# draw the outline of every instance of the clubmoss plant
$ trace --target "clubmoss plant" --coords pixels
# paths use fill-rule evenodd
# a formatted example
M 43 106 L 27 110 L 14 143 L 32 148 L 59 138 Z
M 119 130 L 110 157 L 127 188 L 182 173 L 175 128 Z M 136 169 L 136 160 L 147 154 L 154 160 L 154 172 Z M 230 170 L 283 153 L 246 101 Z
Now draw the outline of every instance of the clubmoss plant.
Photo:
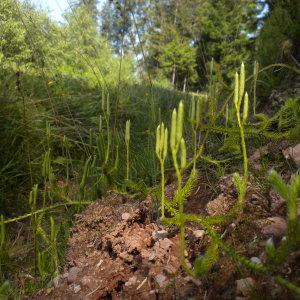
M 189 120 L 191 125 L 193 136 L 193 144 L 194 148 L 193 155 L 193 169 L 195 170 L 196 166 L 197 156 L 199 146 L 198 143 L 198 135 L 200 131 L 202 124 L 203 126 L 202 121 L 206 106 L 206 102 L 203 96 L 198 96 L 193 95 L 192 98 L 190 105 L 190 111 Z M 196 101 L 195 99 L 196 96 Z
M 3 215 L 1 215 L 0 224 L 0 278 L 1 280 L 4 269 L 5 262 L 7 257 L 6 248 L 6 233 L 4 219 Z
M 89 156 L 85 163 L 82 177 L 79 188 L 80 194 L 80 201 L 83 201 L 86 197 L 86 189 L 87 181 L 89 176 L 91 164 L 92 156 Z
M 211 224 L 224 224 L 233 218 L 241 209 L 243 205 L 245 196 L 248 178 L 248 163 L 246 146 L 244 132 L 244 126 L 247 122 L 249 107 L 248 101 L 249 101 L 247 93 L 245 95 L 245 68 L 242 62 L 240 74 L 236 74 L 235 78 L 234 103 L 237 121 L 240 133 L 244 165 L 244 173 L 242 178 L 237 174 L 234 175 L 234 180 L 238 193 L 238 199 L 231 211 L 225 215 L 220 215 L 209 217 L 203 217 L 184 213 L 184 202 L 195 186 L 197 181 L 197 175 L 195 163 L 195 158 L 197 151 L 197 142 L 195 142 L 195 133 L 198 127 L 202 124 L 203 112 L 203 102 L 198 101 L 196 106 L 195 100 L 192 99 L 189 118 L 192 125 L 192 129 L 194 133 L 194 161 L 192 170 L 189 179 L 183 188 L 182 183 L 182 174 L 187 165 L 187 158 L 186 147 L 183 135 L 184 111 L 184 106 L 182 102 L 179 103 L 178 110 L 174 109 L 172 113 L 170 144 L 173 165 L 176 173 L 177 181 L 177 190 L 172 203 L 167 205 L 167 208 L 174 217 L 163 219 L 167 223 L 177 225 L 180 231 L 179 237 L 180 241 L 180 253 L 179 255 L 182 266 L 187 273 L 194 276 L 207 272 L 217 260 L 219 250 L 217 239 L 213 239 L 210 246 L 204 256 L 198 258 L 195 262 L 194 271 L 189 268 L 184 255 L 185 249 L 185 221 L 195 221 L 203 226 Z M 157 141 L 162 137 L 160 125 L 157 130 Z M 244 99 L 242 115 L 241 117 L 241 104 Z M 180 165 L 178 161 L 179 149 L 180 151 Z M 209 116 L 212 112 L 213 108 L 209 108 Z M 159 153 L 160 148 L 156 147 L 156 152 Z M 158 142 L 156 145 L 161 146 Z
M 56 185 L 54 172 L 53 171 L 51 160 L 51 148 L 50 148 L 45 152 L 42 167 L 42 175 L 44 182 L 43 202 L 43 206 L 45 207 L 46 205 L 46 201 L 47 195 L 50 200 L 51 200 L 51 204 L 53 204 L 53 198 L 52 191 L 55 190 L 54 186 Z
M 175 169 L 177 180 L 177 190 L 175 196 L 173 200 L 173 206 L 171 211 L 177 219 L 177 223 L 179 227 L 180 233 L 179 235 L 180 243 L 179 255 L 181 264 L 186 272 L 191 275 L 192 273 L 187 264 L 185 258 L 185 229 L 184 206 L 184 202 L 187 197 L 190 193 L 194 186 L 197 180 L 196 168 L 193 168 L 189 179 L 184 187 L 182 187 L 182 172 L 186 169 L 187 163 L 187 154 L 185 141 L 183 137 L 184 110 L 184 106 L 182 100 L 178 107 L 178 115 L 176 109 L 173 110 L 172 117 L 171 127 L 170 142 L 172 157 L 173 165 Z M 179 149 L 180 151 L 180 164 L 179 166 L 178 159 Z M 173 209 L 178 205 L 178 211 Z M 191 113 L 192 117 L 194 114 L 192 111 Z
M 298 217 L 298 211 L 299 203 L 298 199 L 300 195 L 300 173 L 295 174 L 290 184 L 286 184 L 281 177 L 275 170 L 271 170 L 268 177 L 269 181 L 279 194 L 286 201 L 287 213 L 287 230 L 285 239 L 282 240 L 278 248 L 276 249 L 271 238 L 268 240 L 266 246 L 266 252 L 268 256 L 270 263 L 270 267 L 282 263 L 288 254 L 289 255 L 296 247 L 300 241 L 300 221 Z
M 33 240 L 34 250 L 35 256 L 37 259 L 38 251 L 37 234 L 38 222 L 38 218 L 35 212 L 36 212 L 37 208 L 37 200 L 38 186 L 39 185 L 35 184 L 32 189 L 29 195 L 29 205 L 31 208 L 31 224 Z
M 54 220 L 53 217 L 50 217 L 50 231 L 49 236 L 46 232 L 42 227 L 40 223 L 39 224 L 37 228 L 37 232 L 42 238 L 47 245 L 48 245 L 49 249 L 48 251 L 50 255 L 50 259 L 49 268 L 52 275 L 56 276 L 58 273 L 59 260 L 58 256 L 57 245 L 57 238 L 59 231 L 59 229 Z M 38 269 L 43 275 L 45 272 L 45 264 L 43 254 L 42 255 L 39 251 L 38 254 Z
M 256 114 L 256 98 L 257 98 L 256 96 L 257 84 L 259 69 L 259 64 L 256 60 L 254 63 L 253 74 L 253 111 L 254 117 Z
M 125 132 L 125 136 L 126 154 L 126 179 L 128 182 L 129 178 L 130 162 L 130 120 L 127 120 L 126 123 Z
M 109 94 L 107 94 L 106 101 L 106 112 L 105 117 L 106 121 L 107 133 L 107 146 L 106 150 L 105 165 L 108 163 L 110 151 L 111 139 L 110 122 L 110 107 Z
M 38 251 L 37 262 L 37 268 L 40 276 L 43 281 L 47 275 L 47 271 L 46 260 L 47 260 L 44 252 L 42 252 Z
M 233 212 L 239 211 L 242 207 L 244 203 L 249 173 L 248 170 L 248 161 L 246 144 L 244 127 L 247 121 L 249 112 L 249 98 L 247 92 L 245 94 L 245 67 L 243 62 L 241 65 L 240 76 L 237 72 L 235 75 L 234 101 L 234 103 L 236 112 L 236 116 L 239 129 L 240 133 L 241 145 L 243 157 L 243 179 L 236 172 L 234 175 L 234 182 L 238 192 L 238 200 L 234 208 Z M 241 113 L 241 106 L 243 100 L 243 110 Z M 242 113 L 242 118 L 240 117 Z
M 70 165 L 73 170 L 72 163 L 72 159 L 70 153 L 70 149 L 71 145 L 69 140 L 64 134 L 62 145 L 62 151 L 65 158 L 66 172 L 66 188 L 65 192 L 67 193 L 68 192 L 70 175 L 69 176 L 70 170 Z
M 165 128 L 164 123 L 162 123 L 157 127 L 156 136 L 156 154 L 158 158 L 160 164 L 161 178 L 161 211 L 162 219 L 166 218 L 165 217 L 165 179 L 164 172 L 165 161 L 167 156 L 168 146 L 168 130 L 169 129 Z

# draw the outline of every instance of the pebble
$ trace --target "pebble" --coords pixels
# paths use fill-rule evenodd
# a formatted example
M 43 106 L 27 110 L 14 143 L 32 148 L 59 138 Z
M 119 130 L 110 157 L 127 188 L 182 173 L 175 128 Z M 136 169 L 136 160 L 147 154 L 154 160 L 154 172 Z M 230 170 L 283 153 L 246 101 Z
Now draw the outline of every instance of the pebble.
M 130 213 L 124 212 L 126 213 L 123 213 L 121 217 L 123 219 L 121 220 L 127 221 L 131 219 L 132 217 Z
M 232 206 L 234 201 L 233 201 L 232 197 L 226 194 L 220 193 L 214 200 L 210 201 L 206 204 L 206 210 L 208 214 L 212 216 L 221 214 L 225 214 L 228 210 L 229 211 Z
M 187 282 L 191 282 L 193 283 L 198 287 L 199 287 L 203 284 L 202 283 L 201 281 L 196 279 L 191 276 L 188 276 L 183 279 Z
M 153 231 L 152 234 L 152 238 L 154 241 L 158 241 L 158 240 L 166 238 L 168 236 L 168 232 L 165 230 L 159 230 L 157 231 Z
M 249 277 L 245 278 L 239 280 L 236 280 L 236 294 L 238 295 L 245 296 L 249 296 L 249 295 L 251 291 L 255 285 L 255 281 L 253 278 Z
M 78 274 L 80 270 L 78 267 L 74 267 L 70 268 L 67 279 L 67 281 L 69 284 L 74 283 L 77 279 Z
M 122 251 L 119 255 L 119 257 L 123 259 L 125 261 L 129 263 L 131 263 L 133 260 L 133 256 L 129 254 L 125 251 L 123 253 Z M 102 271 L 102 268 L 101 269 Z
M 162 274 L 158 274 L 155 276 L 155 280 L 159 286 L 161 288 L 165 287 L 167 284 L 167 277 Z
M 269 193 L 269 197 L 271 201 L 271 210 L 275 213 L 276 213 L 281 209 L 283 208 L 285 201 L 274 189 L 271 189 Z
M 271 217 L 266 219 L 267 223 L 267 224 L 262 230 L 262 234 L 266 236 L 272 236 L 280 238 L 282 238 L 285 234 L 287 228 L 287 224 L 285 219 L 281 217 Z
M 74 293 L 77 293 L 81 291 L 81 286 L 79 285 L 74 285 Z
M 91 290 L 94 290 L 96 286 L 96 284 L 95 279 L 91 276 L 83 276 L 83 278 L 81 280 L 81 285 L 87 287 Z
M 130 277 L 129 279 L 125 284 L 126 287 L 128 287 L 136 284 L 137 282 L 137 277 L 135 276 Z
M 98 268 L 99 268 L 103 262 L 103 259 L 102 259 L 98 262 L 97 267 Z
M 254 263 L 258 264 L 262 264 L 261 260 L 257 257 L 251 257 L 251 261 Z
M 55 276 L 57 277 L 53 278 L 53 284 L 55 288 L 57 288 L 59 284 L 60 280 L 61 277 L 59 276 Z
M 300 143 L 294 147 L 290 147 L 282 151 L 286 159 L 288 158 L 292 158 L 294 161 L 297 167 L 300 168 Z
M 205 232 L 204 230 L 195 230 L 194 229 L 193 234 L 197 239 L 200 239 L 204 236 Z
M 150 254 L 148 261 L 149 260 L 150 261 L 154 261 L 156 257 L 156 255 L 154 251 Z

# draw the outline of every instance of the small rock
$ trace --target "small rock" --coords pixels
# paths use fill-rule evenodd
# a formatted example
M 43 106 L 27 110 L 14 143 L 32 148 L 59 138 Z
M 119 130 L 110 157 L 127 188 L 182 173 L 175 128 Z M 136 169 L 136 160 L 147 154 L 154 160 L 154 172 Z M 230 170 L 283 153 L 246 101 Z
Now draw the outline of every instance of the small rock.
M 235 187 L 233 181 L 232 175 L 230 174 L 228 175 L 226 175 L 220 178 L 218 185 L 219 185 L 220 190 L 223 194 L 227 194 L 231 195 L 235 193 Z
M 188 268 L 192 269 L 192 266 L 188 259 L 185 259 L 185 262 Z
M 271 218 L 267 218 L 267 225 L 263 228 L 262 229 L 262 234 L 266 236 L 272 236 L 280 238 L 284 236 L 287 228 L 287 224 L 285 219 L 281 217 L 269 217 Z
M 157 274 L 155 277 L 155 281 L 156 281 L 160 288 L 162 288 L 166 286 L 168 282 L 167 281 L 167 277 L 162 274 Z
M 102 258 L 98 263 L 97 266 L 97 268 L 99 268 L 103 262 Z
M 81 286 L 79 285 L 74 285 L 74 293 L 77 293 L 81 291 Z
M 165 230 L 159 230 L 157 231 L 153 231 L 152 234 L 152 238 L 154 241 L 158 241 L 158 240 L 166 238 L 168 236 L 168 232 Z
M 81 285 L 84 286 L 88 287 L 90 290 L 94 290 L 97 286 L 97 284 L 95 280 L 92 276 L 83 276 L 83 278 L 81 280 Z
M 126 287 L 128 287 L 136 284 L 137 282 L 137 277 L 135 276 L 133 276 L 130 278 L 129 279 L 125 284 Z
M 133 260 L 133 256 L 129 254 L 126 252 L 121 252 L 119 255 L 120 259 L 121 258 L 126 262 L 131 263 Z
M 74 267 L 70 268 L 67 279 L 67 281 L 69 284 L 74 283 L 77 279 L 78 274 L 80 270 L 78 267 Z
M 196 279 L 191 276 L 188 276 L 183 279 L 187 282 L 191 282 L 193 283 L 198 287 L 199 287 L 203 284 L 202 283 L 201 281 Z
M 259 258 L 264 265 L 266 263 L 268 258 L 267 259 L 267 255 L 265 251 L 263 251 L 259 256 Z
M 251 257 L 251 261 L 254 263 L 258 264 L 262 264 L 261 260 L 257 257 Z
M 126 213 L 123 213 L 121 217 L 123 219 L 121 220 L 128 221 L 131 219 L 132 219 L 132 217 L 130 213 L 124 212 Z
M 149 260 L 150 255 L 151 257 L 151 252 L 146 249 L 142 249 L 140 253 L 142 258 L 142 259 Z
M 213 216 L 223 214 L 230 210 L 230 209 L 233 205 L 234 201 L 231 197 L 222 193 L 223 194 L 218 195 L 215 199 L 207 203 L 206 208 L 206 212 L 207 210 L 208 214 Z
M 255 170 L 260 171 L 262 169 L 262 165 L 260 161 L 262 156 L 268 154 L 268 148 L 267 146 L 263 146 L 262 148 L 255 150 L 255 151 L 249 158 L 249 162 L 250 166 L 252 166 Z
M 58 276 L 55 276 L 57 277 L 53 278 L 53 284 L 55 288 L 57 288 L 60 282 L 60 278 L 62 277 Z
M 284 205 L 285 201 L 273 188 L 269 193 L 270 200 L 271 204 L 271 208 L 272 212 L 277 213 L 278 213 L 279 210 L 282 209 L 283 205 Z
M 151 295 L 153 295 L 159 293 L 159 290 L 157 289 L 153 289 L 155 290 L 152 290 L 148 293 Z
M 173 243 L 170 239 L 166 238 L 160 240 L 155 243 L 155 247 L 154 247 L 156 250 L 156 247 L 160 247 L 161 249 L 165 251 L 170 251 L 168 250 L 172 247 Z
M 283 153 L 283 154 L 286 159 L 291 158 L 293 159 L 297 167 L 300 167 L 300 143 L 293 147 L 289 147 L 281 152 Z
M 245 278 L 239 280 L 236 280 L 236 294 L 240 296 L 249 296 L 249 295 L 251 291 L 255 285 L 255 281 L 253 278 L 249 277 Z
M 150 254 L 148 261 L 149 260 L 150 261 L 154 261 L 156 257 L 156 255 L 154 251 Z
M 193 234 L 197 239 L 200 239 L 204 236 L 205 232 L 204 230 L 195 230 L 194 229 Z

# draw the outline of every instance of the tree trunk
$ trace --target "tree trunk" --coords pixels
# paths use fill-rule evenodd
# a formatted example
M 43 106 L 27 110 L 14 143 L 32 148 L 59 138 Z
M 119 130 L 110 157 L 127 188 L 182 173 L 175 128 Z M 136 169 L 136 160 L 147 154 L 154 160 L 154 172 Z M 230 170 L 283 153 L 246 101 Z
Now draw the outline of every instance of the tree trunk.
M 176 66 L 174 62 L 172 72 L 172 85 L 175 86 L 176 72 Z

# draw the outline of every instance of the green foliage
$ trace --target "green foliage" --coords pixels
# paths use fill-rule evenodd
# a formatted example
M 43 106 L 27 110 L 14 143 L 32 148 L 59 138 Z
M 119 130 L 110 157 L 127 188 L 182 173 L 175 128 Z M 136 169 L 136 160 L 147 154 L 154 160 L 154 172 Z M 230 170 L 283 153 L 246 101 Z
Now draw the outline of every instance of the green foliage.
M 166 202 L 166 208 L 172 217 L 162 219 L 166 224 L 179 226 L 179 258 L 184 271 L 193 276 L 202 276 L 208 272 L 218 260 L 221 249 L 234 259 L 253 271 L 266 274 L 269 274 L 276 264 L 281 263 L 284 259 L 295 247 L 299 242 L 300 230 L 299 220 L 297 216 L 298 201 L 300 186 L 300 174 L 296 174 L 290 185 L 285 184 L 279 175 L 273 171 L 270 174 L 269 179 L 279 194 L 287 200 L 287 210 L 288 226 L 286 239 L 282 241 L 278 249 L 276 249 L 271 238 L 266 245 L 266 252 L 271 263 L 267 265 L 253 263 L 246 258 L 236 253 L 234 249 L 224 243 L 219 235 L 214 228 L 214 225 L 221 224 L 225 224 L 231 221 L 233 217 L 240 213 L 243 209 L 248 181 L 249 174 L 245 135 L 245 128 L 249 114 L 249 98 L 247 92 L 245 92 L 245 68 L 242 63 L 240 74 L 236 73 L 233 97 L 233 101 L 235 108 L 235 113 L 240 135 L 240 141 L 242 150 L 244 171 L 242 177 L 237 173 L 234 174 L 233 181 L 238 194 L 238 198 L 234 206 L 225 214 L 206 217 L 185 213 L 183 207 L 184 201 L 192 193 L 197 181 L 197 174 L 194 166 L 185 186 L 182 186 L 181 172 L 186 168 L 179 167 L 177 160 L 177 154 L 183 139 L 184 111 L 184 107 L 181 101 L 178 110 L 174 109 L 172 114 L 170 142 L 174 169 L 175 169 L 177 178 L 177 190 L 173 199 Z M 209 236 L 211 240 L 204 255 L 196 258 L 193 269 L 189 268 L 184 254 L 185 250 L 185 222 L 192 222 L 199 223 Z M 161 135 L 163 136 L 160 125 L 157 129 L 157 135 L 156 152 L 159 159 L 162 150 Z M 297 293 L 298 289 L 294 284 L 285 281 L 280 276 L 276 276 L 275 280 L 282 285 Z M 195 102 L 192 98 L 189 118 L 193 131 L 195 123 Z M 165 198 L 162 193 L 162 200 Z M 186 153 L 182 152 L 186 158 Z
M 212 241 L 208 247 L 206 251 L 204 256 L 201 256 L 195 259 L 194 265 L 195 275 L 198 277 L 200 277 L 208 272 L 217 261 L 219 256 L 219 247 L 217 242 Z
M 265 23 L 257 39 L 257 58 L 262 68 L 275 63 L 283 63 L 291 66 L 295 66 L 299 68 L 300 55 L 298 39 L 300 28 L 300 3 L 296 0 L 290 0 L 286 1 L 276 1 L 266 18 Z M 262 84 L 260 84 L 259 93 L 266 98 L 267 98 L 273 89 L 284 89 L 293 86 L 293 80 L 296 76 L 286 70 L 280 72 L 276 72 L 277 67 L 273 67 L 265 74 L 261 77 Z M 275 48 L 274 45 L 278 45 Z
M 82 200 L 85 199 L 85 195 L 86 195 L 85 191 L 88 177 L 90 172 L 91 162 L 92 157 L 90 156 L 86 161 L 84 166 L 82 178 L 80 184 L 80 197 Z
M 288 131 L 290 136 L 294 139 L 298 139 L 300 136 L 300 97 L 295 98 L 287 99 L 284 104 L 276 115 L 276 117 L 278 121 L 278 126 L 280 130 L 284 131 Z
M 165 161 L 167 156 L 168 146 L 168 129 L 166 128 L 165 127 L 163 122 L 161 125 L 158 125 L 156 133 L 156 151 L 155 151 L 160 163 L 161 173 L 161 210 L 162 218 L 166 217 L 165 216 L 165 178 L 164 173 Z
M 53 276 L 57 276 L 59 271 L 58 268 L 59 260 L 58 256 L 57 243 L 57 239 L 59 231 L 59 229 L 54 220 L 53 217 L 50 217 L 50 231 L 48 235 L 41 226 L 40 224 L 38 225 L 37 230 L 37 234 L 39 234 L 48 247 L 49 258 L 46 258 L 46 254 L 42 252 L 38 251 L 37 256 L 37 264 L 39 272 L 42 277 L 45 277 L 47 273 L 49 273 Z
M 284 182 L 280 176 L 276 171 L 272 170 L 269 174 L 268 179 L 272 185 L 281 196 L 283 198 L 286 200 L 287 212 L 287 235 L 285 239 L 281 241 L 281 243 L 276 250 L 271 240 L 267 243 L 266 247 L 266 251 L 270 260 L 272 264 L 271 267 L 276 264 L 282 263 L 288 254 L 294 249 L 299 242 L 300 232 L 300 222 L 298 217 L 297 212 L 299 205 L 298 199 L 300 194 L 300 174 L 298 173 L 294 175 L 294 177 L 289 185 Z
M 0 226 L 0 278 L 2 278 L 5 268 L 5 266 L 7 262 L 7 255 L 6 242 L 7 238 L 6 236 L 6 232 L 3 215 L 1 215 Z
M 1 300 L 5 300 L 9 299 L 10 290 L 10 286 L 8 281 L 5 281 L 0 287 L 0 298 Z
M 254 40 L 256 13 L 255 1 L 190 1 L 175 0 L 161 1 L 122 1 L 110 3 L 104 10 L 107 15 L 102 24 L 102 33 L 98 28 L 96 0 L 78 1 L 65 15 L 67 21 L 63 24 L 52 22 L 45 13 L 22 1 L 2 0 L 0 6 L 0 137 L 0 209 L 3 214 L 0 221 L 0 274 L 7 270 L 11 273 L 7 251 L 9 238 L 6 227 L 13 222 L 30 219 L 31 233 L 27 239 L 33 241 L 35 268 L 44 283 L 57 274 L 59 269 L 61 228 L 58 223 L 90 202 L 84 200 L 94 200 L 102 196 L 108 188 L 135 196 L 148 193 L 148 187 L 157 184 L 158 173 L 155 156 L 159 159 L 161 178 L 160 188 L 162 220 L 180 228 L 180 260 L 186 273 L 199 276 L 208 272 L 217 260 L 220 251 L 226 249 L 212 226 L 226 223 L 239 213 L 243 207 L 248 177 L 248 164 L 246 148 L 246 137 L 296 137 L 299 133 L 299 99 L 290 99 L 274 117 L 256 113 L 256 85 L 260 82 L 258 78 L 258 64 L 254 66 L 253 109 L 257 122 L 254 129 L 251 116 L 252 94 L 244 91 L 249 89 L 244 65 L 236 76 L 235 93 L 226 85 L 240 59 L 249 60 L 252 56 L 251 48 Z M 244 176 L 235 174 L 234 181 L 238 194 L 236 204 L 228 214 L 211 217 L 184 214 L 184 204 L 198 183 L 197 162 L 204 161 L 203 165 L 214 164 L 222 174 L 221 159 L 214 158 L 216 141 L 222 134 L 223 150 L 230 157 L 229 148 L 242 155 L 244 162 Z M 299 178 L 288 187 L 273 174 L 273 180 L 288 203 L 289 237 L 277 250 L 274 246 L 267 251 L 273 260 L 282 260 L 294 245 L 299 228 L 294 221 Z M 190 270 L 184 257 L 185 241 L 185 223 L 190 221 L 200 223 L 212 239 L 203 257 L 196 260 L 194 270 Z M 165 173 L 172 165 L 176 172 L 178 189 L 173 199 L 165 199 Z M 208 92 L 188 94 L 175 90 L 203 89 L 208 81 Z M 256 270 L 247 260 L 233 253 L 233 257 L 243 261 L 248 268 Z M 294 55 L 290 43 L 284 43 L 284 53 Z M 74 206 L 59 218 L 56 210 Z M 191 105 L 188 119 L 184 108 Z M 184 184 L 183 173 L 190 174 Z M 0 298 L 2 289 L 7 289 L 5 282 L 0 288 Z M 157 122 L 156 146 L 154 132 Z M 168 111 L 177 106 L 171 116 Z M 133 59 L 132 49 L 138 57 Z M 171 124 L 169 134 L 166 124 Z M 171 160 L 167 155 L 171 149 Z M 184 126 L 188 120 L 191 126 Z M 276 125 L 279 131 L 273 131 Z M 193 155 L 189 156 L 192 147 Z
M 127 120 L 126 123 L 125 131 L 125 135 L 126 153 L 126 180 L 129 180 L 130 162 L 130 120 Z

